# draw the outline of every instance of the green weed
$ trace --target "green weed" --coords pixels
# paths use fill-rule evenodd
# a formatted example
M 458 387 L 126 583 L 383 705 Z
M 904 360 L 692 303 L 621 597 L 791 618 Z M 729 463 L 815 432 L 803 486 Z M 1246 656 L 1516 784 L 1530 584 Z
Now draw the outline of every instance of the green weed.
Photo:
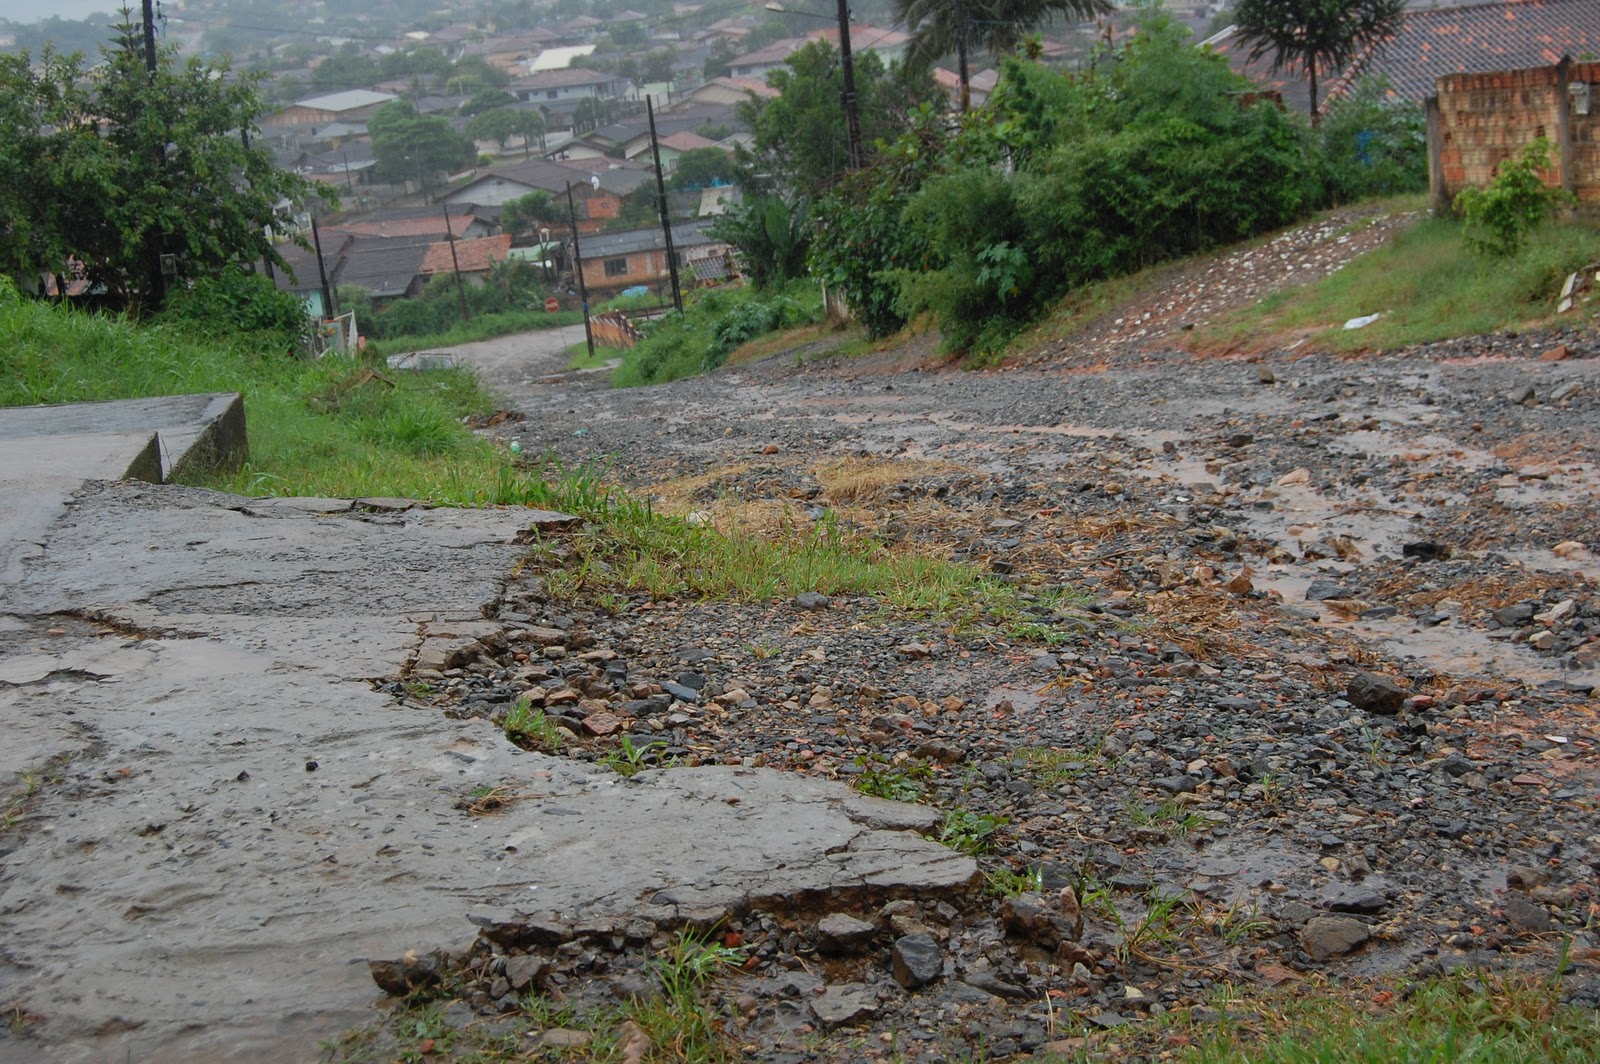
M 534 708 L 525 694 L 508 711 L 502 723 L 502 729 L 508 739 L 525 749 L 554 753 L 559 751 L 566 739 L 566 732 L 547 715 L 542 708 Z
M 1024 764 L 1029 775 L 1040 785 L 1048 787 L 1077 779 L 1097 766 L 1102 756 L 1097 742 L 1089 747 L 1082 749 L 1075 749 L 1055 747 L 1020 747 L 1014 753 Z
M 656 760 L 654 751 L 667 745 L 663 741 L 654 740 L 635 745 L 630 735 L 624 734 L 620 737 L 619 746 L 600 760 L 600 764 L 625 777 L 632 777 L 649 766 L 649 762 Z M 669 762 L 661 762 L 661 767 L 669 767 Z
M 985 874 L 986 885 L 984 890 L 992 896 L 1003 898 L 1042 891 L 1043 887 L 1042 869 L 1036 868 L 1016 870 L 1002 868 L 991 870 Z
M 1388 1064 L 1392 1062 L 1473 1062 L 1477 1064 L 1574 1064 L 1600 1059 L 1600 1017 L 1592 1010 L 1562 1004 L 1559 992 L 1537 976 L 1468 972 L 1382 996 L 1395 1002 L 1393 1009 L 1373 1009 L 1321 988 L 1315 996 L 1299 997 L 1271 1010 L 1264 1025 L 1270 1037 L 1242 1028 L 1212 1032 L 1178 1059 L 1188 1064 Z
M 862 771 L 851 780 L 851 786 L 861 793 L 893 801 L 915 803 L 923 798 L 932 775 L 931 767 L 924 763 L 912 762 L 896 765 L 890 763 L 880 755 L 860 754 L 855 759 L 855 763 Z
M 937 836 L 939 842 L 962 853 L 973 855 L 989 852 L 993 844 L 993 836 L 1009 822 L 1006 818 L 989 814 L 981 814 L 962 809 L 946 810 L 944 819 Z
M 1467 248 L 1460 225 L 1447 218 L 1423 218 L 1398 234 L 1390 243 L 1360 257 L 1323 280 L 1279 292 L 1251 305 L 1221 314 L 1214 322 L 1195 331 L 1196 342 L 1205 348 L 1237 348 L 1264 338 L 1310 333 L 1314 344 L 1337 351 L 1371 349 L 1380 351 L 1463 336 L 1527 328 L 1552 316 L 1562 279 L 1579 267 L 1600 257 L 1600 225 L 1592 218 L 1575 222 L 1549 221 L 1531 228 L 1518 251 L 1489 265 Z M 1376 322 L 1357 330 L 1342 329 L 1345 320 L 1376 312 L 1383 314 Z
M 1153 806 L 1147 806 L 1136 801 L 1130 801 L 1126 808 L 1128 819 L 1137 826 L 1156 828 L 1176 837 L 1184 837 L 1205 824 L 1205 820 L 1197 814 L 1188 811 L 1176 801 L 1170 799 Z

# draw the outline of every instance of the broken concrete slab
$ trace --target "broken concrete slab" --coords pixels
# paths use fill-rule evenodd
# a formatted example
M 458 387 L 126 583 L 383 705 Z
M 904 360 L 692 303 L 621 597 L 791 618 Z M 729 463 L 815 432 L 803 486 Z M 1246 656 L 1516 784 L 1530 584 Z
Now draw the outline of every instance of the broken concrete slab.
M 483 611 L 525 549 L 514 542 L 529 510 L 280 511 L 253 517 L 238 496 L 130 483 L 85 485 L 44 540 L 43 554 L 7 587 L 9 619 L 0 634 L 0 705 L 23 742 L 0 751 L 4 778 L 60 753 L 60 775 L 41 790 L 0 876 L 0 908 L 9 916 L 0 998 L 38 1015 L 34 1059 L 313 1060 L 318 1041 L 367 1019 L 374 992 L 366 960 L 462 945 L 474 932 L 468 916 L 484 910 L 559 921 L 623 919 L 710 926 L 724 913 L 764 905 L 850 907 L 870 897 L 960 898 L 979 883 L 974 861 L 919 836 L 932 815 L 861 796 L 843 786 L 752 768 L 655 769 L 626 780 L 601 767 L 520 751 L 486 720 L 459 721 L 399 703 L 372 682 L 397 676 L 430 630 L 480 636 Z M 499 817 L 469 817 L 455 802 L 474 788 L 508 784 L 528 796 Z
M 161 461 L 159 478 L 140 478 L 169 481 L 187 471 L 238 468 L 248 453 L 244 401 L 238 393 L 206 393 L 70 404 L 0 408 L 0 440 L 8 441 L 8 453 L 13 442 L 32 439 L 54 439 L 62 441 L 94 435 L 125 434 L 158 439 Z

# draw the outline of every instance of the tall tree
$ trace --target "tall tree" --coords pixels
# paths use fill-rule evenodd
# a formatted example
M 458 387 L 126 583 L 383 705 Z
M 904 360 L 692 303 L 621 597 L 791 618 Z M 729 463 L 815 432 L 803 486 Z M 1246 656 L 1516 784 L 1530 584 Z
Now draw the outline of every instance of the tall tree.
M 765 171 L 796 195 L 809 196 L 827 187 L 849 167 L 846 127 L 841 112 L 842 73 L 838 51 L 829 40 L 814 41 L 790 56 L 785 67 L 770 72 L 767 80 L 781 95 L 769 100 L 749 100 L 739 106 L 739 115 L 753 132 L 757 169 Z M 938 99 L 940 94 L 926 71 L 917 74 L 899 64 L 886 68 L 877 52 L 868 50 L 855 56 L 854 68 L 863 145 L 892 141 L 906 126 L 920 103 Z
M 537 112 L 504 108 L 496 108 L 479 113 L 472 118 L 467 128 L 467 134 L 475 140 L 494 140 L 503 154 L 509 140 L 516 135 L 523 139 L 525 158 L 530 154 L 532 140 L 541 136 L 545 131 L 545 119 Z
M 530 235 L 543 223 L 548 223 L 556 214 L 552 194 L 543 190 L 537 190 L 508 201 L 502 207 L 501 224 L 504 231 L 512 235 L 514 240 L 526 235 Z
M 416 178 L 423 187 L 439 175 L 470 165 L 477 155 L 472 140 L 455 132 L 447 119 L 434 115 L 422 116 L 410 101 L 396 100 L 379 107 L 368 122 L 377 173 L 383 180 L 402 181 Z
M 1308 77 L 1310 90 L 1310 115 L 1313 126 L 1319 124 L 1318 93 L 1318 70 L 1340 71 L 1363 50 L 1396 34 L 1404 19 L 1405 0 L 1238 0 L 1235 13 L 1240 38 L 1250 45 L 1249 59 L 1254 60 L 1271 52 L 1274 72 L 1288 66 L 1301 68 Z
M 268 228 L 292 232 L 294 211 L 313 195 L 307 180 L 275 168 L 269 154 L 245 144 L 261 108 L 255 79 L 193 58 L 179 65 L 171 49 L 159 52 L 155 71 L 148 71 L 139 28 L 124 22 L 103 52 L 105 62 L 91 79 L 78 55 L 64 58 L 46 52 L 35 69 L 26 55 L 0 57 L 0 248 L 0 269 L 31 291 L 40 271 L 63 277 L 72 265 L 113 300 L 141 310 L 157 310 L 167 283 L 212 275 L 232 264 L 264 257 L 281 265 Z
M 1111 0 L 894 0 L 895 14 L 911 30 L 911 47 L 907 57 L 914 66 L 926 68 L 945 55 L 956 55 L 963 113 L 970 107 L 969 55 L 973 49 L 985 49 L 997 55 L 1011 52 L 1027 33 L 1059 17 L 1080 20 L 1110 12 Z

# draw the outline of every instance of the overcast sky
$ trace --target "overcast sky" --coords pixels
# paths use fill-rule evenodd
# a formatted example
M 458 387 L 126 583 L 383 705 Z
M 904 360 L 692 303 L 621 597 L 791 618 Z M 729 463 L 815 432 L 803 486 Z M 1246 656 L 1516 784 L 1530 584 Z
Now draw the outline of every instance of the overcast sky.
M 20 23 L 36 22 L 53 15 L 65 19 L 73 20 L 82 19 L 93 13 L 119 11 L 121 6 L 116 0 L 0 0 L 0 18 Z M 133 0 L 131 7 L 137 10 L 139 5 L 138 0 Z

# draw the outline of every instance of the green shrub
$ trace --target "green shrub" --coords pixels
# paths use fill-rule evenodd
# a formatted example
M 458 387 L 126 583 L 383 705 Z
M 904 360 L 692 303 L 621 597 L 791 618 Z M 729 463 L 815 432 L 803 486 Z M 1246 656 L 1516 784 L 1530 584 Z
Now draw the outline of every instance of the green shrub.
M 225 337 L 240 334 L 272 334 L 277 342 L 296 345 L 308 336 L 312 324 L 306 304 L 300 297 L 277 289 L 265 275 L 228 267 L 217 275 L 200 278 L 171 290 L 158 320 L 195 330 L 206 336 Z
M 1388 82 L 1381 78 L 1362 78 L 1354 91 L 1331 102 L 1317 131 L 1325 199 L 1329 204 L 1348 203 L 1368 198 L 1421 192 L 1427 187 L 1426 120 L 1418 104 L 1388 98 Z
M 1476 253 L 1492 258 L 1508 258 L 1518 252 L 1532 230 L 1548 217 L 1556 207 L 1571 201 L 1570 192 L 1545 184 L 1541 173 L 1549 168 L 1551 147 L 1548 140 L 1539 138 L 1525 147 L 1519 158 L 1505 160 L 1495 177 L 1486 188 L 1464 190 L 1456 196 L 1452 207 L 1465 219 L 1465 240 Z
M 986 123 L 970 125 L 942 157 L 948 174 L 927 180 L 897 217 L 879 223 L 898 240 L 920 239 L 925 249 L 920 267 L 897 272 L 901 297 L 896 312 L 932 310 L 950 348 L 992 354 L 1049 302 L 1073 287 L 1248 237 L 1293 221 L 1316 204 L 1318 185 L 1305 126 L 1264 101 L 1245 108 L 1239 95 L 1247 86 L 1220 57 L 1195 50 L 1166 15 L 1149 14 L 1120 60 L 1082 75 L 1062 75 L 1012 59 Z
M 689 298 L 683 315 L 669 314 L 642 326 L 643 339 L 627 353 L 613 376 L 613 384 L 623 387 L 663 382 L 701 373 L 720 366 L 737 347 L 761 335 L 814 322 L 821 316 L 821 298 L 813 283 L 799 281 L 779 292 L 763 293 L 748 287 L 726 287 L 708 290 Z

